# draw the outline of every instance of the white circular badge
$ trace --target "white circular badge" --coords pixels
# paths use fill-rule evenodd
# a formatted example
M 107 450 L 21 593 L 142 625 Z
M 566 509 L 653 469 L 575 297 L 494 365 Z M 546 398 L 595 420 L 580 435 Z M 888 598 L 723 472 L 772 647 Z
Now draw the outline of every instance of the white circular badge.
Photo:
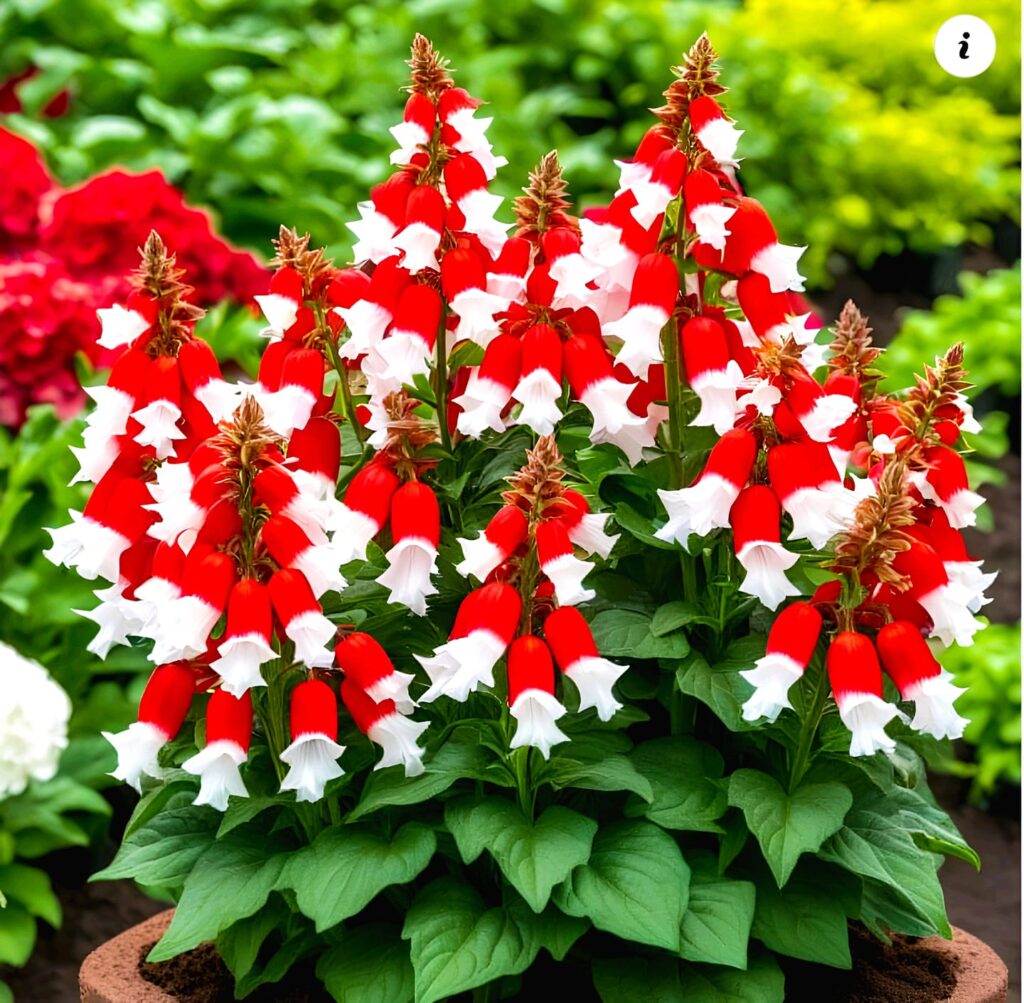
M 972 15 L 963 14 L 952 17 L 941 26 L 935 36 L 934 51 L 937 61 L 946 72 L 960 78 L 974 77 L 984 72 L 993 62 L 996 50 L 996 39 L 990 26 L 982 19 Z

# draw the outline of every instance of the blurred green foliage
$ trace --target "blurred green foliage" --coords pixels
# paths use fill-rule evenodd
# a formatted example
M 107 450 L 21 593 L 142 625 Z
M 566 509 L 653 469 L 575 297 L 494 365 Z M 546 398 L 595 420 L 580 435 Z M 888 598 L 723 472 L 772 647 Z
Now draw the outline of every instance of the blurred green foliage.
M 964 741 L 973 747 L 973 761 L 948 760 L 941 765 L 946 771 L 971 778 L 970 798 L 976 803 L 982 803 L 1002 784 L 1021 784 L 1021 692 L 1020 623 L 1013 625 L 992 624 L 978 635 L 972 648 L 950 647 L 939 656 L 943 666 L 953 674 L 957 685 L 967 689 L 957 702 L 957 710 L 971 721 L 964 732 Z
M 745 5 L 704 0 L 545 0 L 541 3 L 450 0 L 259 0 L 11 0 L 0 8 L 0 72 L 14 72 L 33 62 L 44 71 L 21 87 L 26 116 L 9 116 L 9 124 L 41 142 L 62 180 L 75 181 L 115 162 L 137 168 L 161 166 L 194 200 L 217 208 L 229 236 L 265 252 L 279 222 L 310 230 L 344 259 L 350 245 L 343 223 L 387 167 L 387 127 L 400 118 L 402 70 L 410 38 L 419 29 L 451 58 L 462 84 L 491 103 L 495 119 L 490 137 L 511 163 L 499 176 L 496 190 L 512 196 L 541 154 L 558 146 L 574 190 L 584 205 L 606 199 L 617 183 L 612 158 L 627 156 L 651 120 L 647 112 L 669 80 L 668 68 L 706 27 L 721 54 L 730 112 L 745 130 L 743 181 L 775 216 L 783 240 L 809 244 L 804 266 L 815 283 L 827 285 L 835 251 L 864 264 L 908 246 L 924 252 L 990 238 L 989 223 L 1018 209 L 1019 23 L 1012 5 L 986 0 L 971 9 L 992 24 L 1000 45 L 993 68 L 975 80 L 959 81 L 940 71 L 931 49 L 937 26 L 960 9 L 952 0 L 755 0 Z M 32 115 L 64 86 L 73 92 L 70 115 L 42 121 Z

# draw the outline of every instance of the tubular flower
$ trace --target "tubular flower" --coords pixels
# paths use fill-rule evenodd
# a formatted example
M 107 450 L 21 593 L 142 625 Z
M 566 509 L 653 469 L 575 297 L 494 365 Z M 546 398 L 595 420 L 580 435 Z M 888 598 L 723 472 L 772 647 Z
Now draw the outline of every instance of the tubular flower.
M 238 769 L 246 760 L 251 739 L 253 716 L 251 697 L 247 692 L 240 697 L 233 696 L 223 689 L 216 689 L 210 697 L 206 711 L 206 745 L 202 750 L 182 764 L 183 770 L 201 778 L 200 790 L 192 804 L 209 805 L 219 811 L 226 811 L 229 796 L 248 797 L 248 792 Z
M 994 582 L 998 573 L 986 573 L 982 571 L 983 561 L 972 560 L 968 553 L 962 533 L 951 527 L 945 514 L 940 508 L 933 508 L 928 513 L 929 520 L 927 537 L 922 541 L 929 543 L 942 559 L 944 569 L 950 581 L 967 592 L 967 607 L 973 614 L 993 600 L 984 593 Z
M 544 622 L 544 636 L 559 668 L 575 685 L 579 693 L 579 711 L 594 708 L 601 721 L 609 721 L 623 705 L 613 695 L 613 685 L 627 670 L 627 666 L 620 666 L 600 656 L 588 624 L 580 612 L 572 607 L 563 607 L 552 612 Z
M 798 561 L 798 555 L 788 551 L 781 545 L 780 530 L 781 512 L 779 503 L 771 489 L 763 485 L 750 485 L 740 492 L 730 511 L 730 522 L 733 532 L 733 544 L 737 559 L 746 572 L 740 591 L 757 597 L 763 605 L 774 611 L 787 597 L 799 595 L 799 590 L 787 578 L 785 572 Z
M 334 529 L 333 519 L 337 516 L 337 505 L 332 505 L 340 467 L 341 451 L 341 440 L 339 426 L 326 417 L 313 417 L 303 429 L 294 432 L 288 444 L 286 464 L 302 496 L 322 499 L 328 502 L 328 516 L 325 528 L 330 532 Z
M 526 425 L 539 435 L 550 435 L 562 415 L 558 405 L 562 390 L 562 344 L 558 334 L 549 324 L 534 324 L 526 331 L 522 339 L 522 375 L 512 392 L 511 398 L 523 405 L 517 419 L 519 424 Z
M 336 635 L 336 628 L 324 615 L 321 607 L 302 573 L 296 570 L 285 568 L 274 573 L 268 584 L 273 609 L 284 629 L 285 635 L 295 645 L 295 658 L 311 669 L 327 667 L 331 662 L 331 656 L 323 647 Z
M 923 459 L 929 466 L 922 476 L 915 477 L 915 484 L 924 498 L 941 508 L 953 528 L 959 529 L 976 525 L 976 511 L 984 502 L 984 497 L 969 489 L 963 458 L 954 450 L 944 445 L 924 449 Z
M 581 560 L 574 555 L 572 543 L 565 525 L 559 520 L 551 520 L 540 523 L 536 531 L 537 550 L 541 571 L 553 583 L 557 600 L 561 605 L 572 606 L 593 599 L 597 593 L 593 590 L 582 587 L 583 580 L 594 567 L 593 563 Z
M 281 783 L 281 791 L 296 791 L 296 800 L 312 802 L 322 799 L 326 784 L 345 773 L 337 761 L 345 750 L 338 742 L 338 711 L 336 697 L 330 687 L 322 680 L 310 679 L 298 684 L 291 692 L 290 705 L 290 724 L 291 744 L 280 753 L 280 760 L 290 768 Z
M 720 252 L 724 251 L 726 239 L 731 235 L 726 226 L 736 211 L 736 207 L 725 204 L 725 193 L 712 173 L 699 168 L 687 175 L 684 185 L 684 197 L 688 219 L 701 242 Z
M 388 602 L 402 604 L 421 617 L 426 614 L 426 597 L 437 593 L 430 577 L 436 573 L 437 550 L 440 538 L 440 512 L 436 496 L 428 486 L 420 482 L 410 481 L 398 488 L 392 499 L 390 520 L 394 546 L 385 554 L 390 567 L 375 580 L 390 591 Z
M 260 307 L 268 324 L 263 333 L 271 338 L 280 339 L 296 322 L 299 312 L 303 305 L 303 278 L 294 268 L 281 267 L 272 275 L 268 293 L 254 296 L 255 301 Z
M 336 665 L 350 678 L 373 700 L 379 703 L 388 700 L 393 701 L 400 713 L 407 714 L 417 707 L 408 690 L 415 677 L 410 674 L 396 671 L 386 652 L 376 640 L 366 633 L 355 632 L 346 636 L 335 648 Z
M 752 272 L 766 276 L 771 293 L 803 290 L 804 279 L 797 269 L 797 264 L 805 248 L 779 244 L 775 228 L 763 207 L 757 200 L 747 197 L 737 199 L 736 211 L 730 219 L 730 234 L 726 241 L 719 263 L 714 261 L 715 251 L 708 252 L 712 265 L 737 276 Z
M 895 740 L 885 733 L 885 725 L 894 718 L 906 719 L 897 708 L 883 700 L 882 673 L 875 647 L 865 635 L 847 631 L 834 636 L 827 653 L 827 666 L 831 687 L 843 723 L 851 733 L 850 755 L 855 757 L 871 755 L 878 751 L 891 752 L 895 750 Z
M 479 537 L 475 540 L 463 539 L 459 541 L 463 554 L 463 561 L 456 566 L 456 571 L 465 577 L 474 576 L 482 581 L 496 568 L 511 556 L 527 539 L 528 521 L 522 510 L 513 505 L 505 505 L 492 518 Z
M 417 375 L 427 375 L 429 371 L 429 360 L 437 338 L 443 310 L 442 298 L 430 285 L 410 285 L 401 293 L 393 320 L 385 336 L 375 348 L 382 365 L 377 378 L 391 383 L 396 390 L 404 384 L 411 384 Z
M 737 166 L 738 162 L 734 157 L 738 142 L 743 134 L 725 114 L 713 97 L 701 96 L 691 102 L 689 108 L 690 121 L 695 135 L 705 149 L 721 164 L 727 166 Z
M 741 671 L 740 675 L 754 687 L 754 692 L 743 705 L 743 718 L 747 721 L 756 721 L 763 717 L 774 723 L 783 709 L 792 708 L 787 694 L 792 685 L 801 678 L 815 651 L 822 626 L 822 616 L 810 603 L 796 602 L 787 607 L 776 617 L 768 636 L 766 654 L 757 660 L 753 669 Z
M 281 568 L 292 568 L 302 573 L 312 591 L 314 597 L 318 599 L 327 591 L 343 591 L 348 584 L 339 571 L 340 562 L 336 550 L 324 539 L 320 544 L 314 543 L 296 523 L 282 515 L 273 515 L 261 527 L 261 539 L 266 549 Z
M 375 461 L 368 464 L 353 478 L 346 491 L 343 503 L 333 517 L 332 528 L 340 565 L 356 559 L 365 560 L 367 543 L 386 525 L 390 511 L 392 499 L 399 486 L 398 478 L 390 468 L 383 463 Z
M 509 300 L 488 290 L 488 280 L 484 263 L 472 249 L 458 247 L 444 256 L 441 265 L 442 288 L 450 308 L 459 318 L 455 336 L 460 340 L 469 340 L 485 348 L 500 332 L 500 323 L 496 317 L 508 308 Z
M 543 641 L 533 636 L 522 636 L 513 640 L 508 657 L 508 701 L 511 714 L 517 723 L 517 730 L 510 743 L 510 748 L 533 747 L 540 750 L 545 759 L 550 758 L 551 747 L 569 739 L 555 724 L 566 712 L 564 706 L 554 697 L 554 668 L 550 651 Z
M 661 330 L 672 315 L 679 289 L 678 272 L 672 259 L 662 254 L 649 254 L 640 259 L 632 283 L 628 309 L 618 320 L 605 324 L 603 329 L 604 337 L 620 339 L 622 344 L 615 361 L 626 366 L 633 375 L 646 378 L 651 364 L 663 361 L 660 339 Z
M 246 578 L 234 585 L 229 596 L 226 628 L 217 648 L 218 656 L 211 664 L 211 669 L 220 675 L 224 692 L 241 698 L 250 688 L 266 685 L 261 670 L 262 665 L 279 657 L 272 646 L 272 615 L 270 597 L 266 586 L 254 579 Z
M 737 391 L 743 383 L 744 375 L 737 362 L 731 358 L 724 329 L 717 321 L 708 317 L 696 317 L 684 324 L 680 333 L 687 381 L 701 400 L 701 410 L 690 423 L 695 426 L 712 426 L 720 436 L 734 427 L 737 413 Z
M 915 702 L 915 715 L 910 724 L 914 729 L 939 739 L 956 739 L 962 737 L 967 720 L 956 713 L 953 704 L 964 690 L 954 685 L 952 675 L 941 667 L 917 627 L 905 621 L 896 621 L 885 626 L 878 632 L 877 645 L 885 671 L 895 683 L 903 699 Z
M 609 517 L 609 513 L 592 513 L 587 499 L 580 493 L 572 489 L 566 489 L 562 495 L 562 501 L 568 505 L 568 510 L 560 516 L 560 520 L 566 528 L 572 544 L 589 555 L 596 555 L 602 559 L 607 559 L 620 536 L 605 533 L 605 527 Z
M 500 334 L 488 344 L 480 367 L 471 372 L 465 392 L 452 400 L 462 409 L 457 422 L 458 431 L 469 437 L 478 438 L 487 428 L 499 432 L 505 430 L 505 420 L 503 414 L 509 404 L 521 373 L 521 342 L 510 334 Z
M 318 494 L 302 492 L 299 481 L 281 464 L 271 464 L 260 470 L 253 481 L 253 494 L 256 501 L 265 505 L 274 517 L 286 520 L 300 528 L 312 544 L 321 546 L 327 543 L 326 531 L 329 527 L 329 510 Z
M 424 771 L 422 759 L 425 750 L 416 744 L 428 726 L 428 722 L 419 722 L 405 716 L 397 710 L 395 701 L 389 698 L 377 702 L 370 696 L 351 678 L 346 678 L 341 685 L 341 698 L 359 730 L 382 749 L 384 754 L 374 769 L 382 769 L 395 765 L 403 765 L 406 778 L 421 775 Z

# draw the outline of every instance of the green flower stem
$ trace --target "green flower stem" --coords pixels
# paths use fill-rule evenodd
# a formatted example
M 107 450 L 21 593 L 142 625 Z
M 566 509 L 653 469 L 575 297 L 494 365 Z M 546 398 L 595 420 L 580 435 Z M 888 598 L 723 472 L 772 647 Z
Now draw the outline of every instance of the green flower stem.
M 811 748 L 823 715 L 829 692 L 828 674 L 821 660 L 817 658 L 811 662 L 810 671 L 815 672 L 814 690 L 809 711 L 802 719 L 800 737 L 797 748 L 790 761 L 789 782 L 788 787 L 790 794 L 797 787 L 805 775 L 810 764 L 810 756 Z
M 447 417 L 448 401 L 447 340 L 447 328 L 446 324 L 447 308 L 443 310 L 435 345 L 435 403 L 440 436 L 445 452 L 451 454 L 452 446 Z
M 531 789 L 530 782 L 529 755 L 531 751 L 529 747 L 519 747 L 510 754 L 516 779 L 519 806 L 525 817 L 532 822 L 534 814 L 534 793 Z
M 661 330 L 661 337 L 667 393 L 668 417 L 667 453 L 671 463 L 671 479 L 670 488 L 675 491 L 683 486 L 683 435 L 682 430 L 684 418 L 682 402 L 682 390 L 679 355 L 679 342 L 676 319 L 672 317 Z
M 366 432 L 358 422 L 349 384 L 348 372 L 338 353 L 337 347 L 331 338 L 326 338 L 326 342 L 333 366 L 339 378 L 339 387 L 343 414 L 362 448 L 366 438 Z

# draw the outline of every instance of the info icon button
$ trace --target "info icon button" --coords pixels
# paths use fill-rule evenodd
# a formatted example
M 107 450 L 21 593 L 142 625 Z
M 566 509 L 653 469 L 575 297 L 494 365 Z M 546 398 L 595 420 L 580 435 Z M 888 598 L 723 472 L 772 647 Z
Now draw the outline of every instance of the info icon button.
M 975 77 L 987 70 L 994 60 L 996 49 L 996 40 L 992 30 L 986 21 L 973 15 L 964 14 L 952 17 L 940 26 L 934 40 L 935 57 L 942 68 L 951 75 L 962 78 Z

